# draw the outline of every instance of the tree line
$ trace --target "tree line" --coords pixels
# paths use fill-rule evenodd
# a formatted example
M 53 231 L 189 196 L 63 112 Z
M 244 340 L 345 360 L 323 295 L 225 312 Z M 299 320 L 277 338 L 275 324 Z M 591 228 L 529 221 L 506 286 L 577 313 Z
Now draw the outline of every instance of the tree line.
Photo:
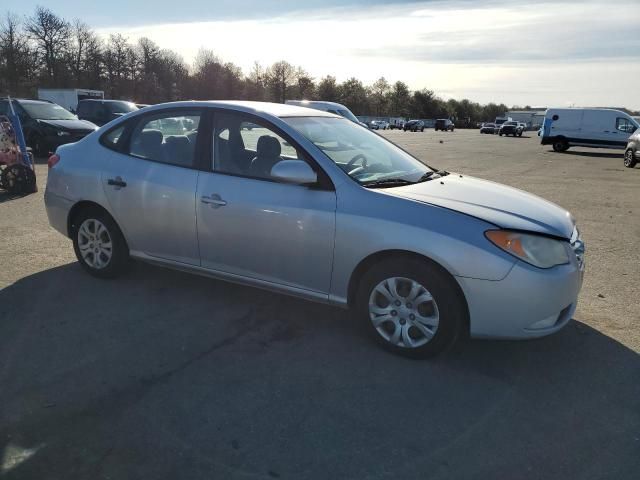
M 141 38 L 134 44 L 118 33 L 103 39 L 80 19 L 66 20 L 45 7 L 37 7 L 31 16 L 21 17 L 8 11 L 0 21 L 0 95 L 35 97 L 38 87 L 61 88 L 83 88 L 103 90 L 108 98 L 133 100 L 138 103 L 156 103 L 185 99 L 235 99 L 284 102 L 288 99 L 302 99 L 332 101 L 344 104 L 357 115 L 427 118 L 453 118 L 463 123 L 490 120 L 508 110 L 506 105 L 491 103 L 484 105 L 468 100 L 443 100 L 430 89 L 412 90 L 402 81 L 390 83 L 383 77 L 368 86 L 354 76 L 340 83 L 331 74 L 317 80 L 303 69 L 282 60 L 268 66 L 255 62 L 248 74 L 233 63 L 224 61 L 211 50 L 202 48 L 198 53 L 192 65 L 188 65 L 178 53 L 160 47 L 148 38 Z

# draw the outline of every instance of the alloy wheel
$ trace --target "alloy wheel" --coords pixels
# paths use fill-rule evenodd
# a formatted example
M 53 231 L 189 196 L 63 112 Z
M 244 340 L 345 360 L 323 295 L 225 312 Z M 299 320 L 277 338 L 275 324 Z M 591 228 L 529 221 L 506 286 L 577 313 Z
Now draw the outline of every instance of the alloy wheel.
M 113 245 L 110 233 L 103 223 L 96 219 L 89 218 L 84 221 L 78 230 L 78 247 L 83 260 L 91 267 L 95 269 L 103 269 L 110 263 L 113 253 Z
M 368 307 L 370 320 L 380 336 L 393 345 L 405 348 L 418 348 L 429 342 L 435 336 L 439 323 L 439 313 L 436 303 L 431 294 L 424 286 L 414 280 L 403 277 L 390 277 L 377 284 L 370 294 Z

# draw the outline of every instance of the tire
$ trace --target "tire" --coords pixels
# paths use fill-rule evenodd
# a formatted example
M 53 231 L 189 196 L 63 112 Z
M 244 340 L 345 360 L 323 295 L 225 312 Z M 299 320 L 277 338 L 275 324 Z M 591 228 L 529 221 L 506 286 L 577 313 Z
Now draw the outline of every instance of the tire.
M 518 135 L 518 137 L 522 137 L 523 132 L 519 132 Z
M 566 140 L 562 138 L 554 140 L 554 141 L 552 146 L 554 151 L 560 153 L 567 151 L 569 148 L 569 146 Z
M 636 166 L 637 162 L 634 155 L 633 149 L 627 149 L 624 155 L 624 166 L 628 168 L 633 168 Z
M 421 132 L 424 132 L 424 127 L 422 127 L 421 130 Z
M 0 179 L 0 186 L 8 192 L 12 194 L 24 195 L 25 194 L 37 192 L 35 172 L 30 168 L 21 164 L 13 164 L 5 167 L 2 171 Z
M 393 353 L 413 358 L 424 358 L 433 356 L 443 352 L 450 348 L 460 336 L 467 319 L 466 302 L 457 283 L 448 273 L 435 263 L 410 257 L 399 256 L 384 260 L 375 265 L 364 274 L 360 281 L 355 304 L 356 313 L 366 329 L 382 347 Z M 395 297 L 401 306 L 389 302 L 386 297 L 378 292 L 377 288 L 381 288 L 389 294 L 387 279 L 394 279 L 397 286 Z M 425 298 L 419 305 L 413 305 L 406 299 L 411 299 L 411 285 L 419 285 L 413 298 Z M 372 317 L 385 319 L 375 327 Z M 426 323 L 420 323 L 417 317 L 422 317 Z M 375 312 L 370 311 L 370 305 L 379 311 Z M 409 346 L 405 345 L 404 337 L 408 339 Z M 429 332 L 430 337 L 422 332 Z
M 504 134 L 501 132 L 498 133 L 500 137 L 501 136 Z
M 71 233 L 75 253 L 79 262 L 86 271 L 97 278 L 114 278 L 122 274 L 127 268 L 130 263 L 129 250 L 125 239 L 119 227 L 109 214 L 96 207 L 81 210 L 72 220 Z M 109 242 L 111 246 L 110 258 L 106 246 Z M 100 244 L 92 243 L 97 241 L 103 245 L 100 249 Z M 99 249 L 101 250 L 96 258 L 95 254 Z M 96 252 L 90 250 L 95 246 Z M 100 224 L 104 230 L 99 229 Z

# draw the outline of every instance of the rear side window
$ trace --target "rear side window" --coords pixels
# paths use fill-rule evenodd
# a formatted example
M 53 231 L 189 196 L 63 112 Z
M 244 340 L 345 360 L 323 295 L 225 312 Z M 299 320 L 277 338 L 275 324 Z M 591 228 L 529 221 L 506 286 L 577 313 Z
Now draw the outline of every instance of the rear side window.
M 133 129 L 129 144 L 129 154 L 141 158 L 157 162 L 190 168 L 195 166 L 195 150 L 200 120 L 200 112 L 177 112 L 165 112 L 151 116 L 144 116 Z

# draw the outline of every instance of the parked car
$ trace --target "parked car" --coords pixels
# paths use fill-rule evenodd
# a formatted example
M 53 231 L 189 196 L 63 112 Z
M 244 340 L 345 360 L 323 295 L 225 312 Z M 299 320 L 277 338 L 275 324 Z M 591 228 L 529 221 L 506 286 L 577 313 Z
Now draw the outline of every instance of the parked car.
M 285 104 L 310 108 L 331 113 L 334 114 L 339 115 L 355 123 L 367 128 L 370 128 L 366 123 L 362 122 L 345 106 L 335 102 L 319 101 L 297 100 L 287 100 Z
M 508 121 L 500 125 L 498 133 L 500 136 L 504 135 L 522 136 L 523 130 L 519 123 L 514 121 Z
M 405 122 L 403 120 L 393 119 L 389 122 L 389 126 L 388 128 L 393 130 L 394 129 L 403 129 L 404 127 Z
M 517 122 L 519 127 L 520 127 L 522 132 L 527 131 L 528 127 L 526 123 L 522 122 Z
M 624 112 L 611 109 L 551 108 L 546 111 L 542 129 L 541 145 L 552 145 L 555 152 L 564 152 L 572 146 L 582 146 L 600 148 L 626 149 L 628 137 L 635 132 L 640 125 L 637 121 Z
M 114 277 L 123 273 L 131 258 L 352 309 L 373 336 L 389 350 L 410 356 L 429 356 L 447 349 L 459 336 L 517 338 L 541 337 L 562 329 L 572 318 L 583 279 L 584 247 L 573 217 L 564 208 L 514 188 L 429 167 L 381 136 L 334 115 L 286 105 L 254 102 L 210 102 L 188 101 L 153 106 L 117 120 L 75 144 L 61 146 L 50 159 L 44 204 L 52 227 L 72 239 L 77 259 L 85 270 L 96 277 Z M 181 136 L 163 131 L 162 119 L 186 119 L 193 129 Z M 243 129 L 244 124 L 260 125 L 252 130 Z
M 441 130 L 444 131 L 454 131 L 455 125 L 451 120 L 447 119 L 437 119 L 435 122 L 435 131 Z
M 380 129 L 385 130 L 389 127 L 389 123 L 385 121 L 381 120 L 374 120 L 369 123 L 369 127 L 373 130 L 378 130 Z
M 419 131 L 423 132 L 425 127 L 424 126 L 424 122 L 420 120 L 410 120 L 404 124 L 403 129 L 405 131 L 410 131 L 415 132 Z
M 634 168 L 636 165 L 640 156 L 640 152 L 638 147 L 640 146 L 640 130 L 636 130 L 634 134 L 629 137 L 625 152 L 624 159 L 624 163 L 625 167 L 630 168 Z
M 150 106 L 150 104 L 145 104 L 137 103 L 135 104 L 138 109 L 142 109 Z
M 481 126 L 480 131 L 481 134 L 494 134 L 498 132 L 499 128 L 495 123 L 486 123 Z
M 13 106 L 21 122 L 26 143 L 37 156 L 47 155 L 61 145 L 78 141 L 98 128 L 95 124 L 84 120 L 80 120 L 70 112 L 57 104 L 47 101 L 24 99 L 11 99 Z M 8 99 L 0 99 L 0 114 L 8 115 L 9 111 L 9 104 Z
M 127 101 L 115 100 L 82 100 L 78 102 L 77 113 L 78 118 L 90 121 L 95 124 L 101 126 L 116 118 L 139 109 L 135 104 Z

